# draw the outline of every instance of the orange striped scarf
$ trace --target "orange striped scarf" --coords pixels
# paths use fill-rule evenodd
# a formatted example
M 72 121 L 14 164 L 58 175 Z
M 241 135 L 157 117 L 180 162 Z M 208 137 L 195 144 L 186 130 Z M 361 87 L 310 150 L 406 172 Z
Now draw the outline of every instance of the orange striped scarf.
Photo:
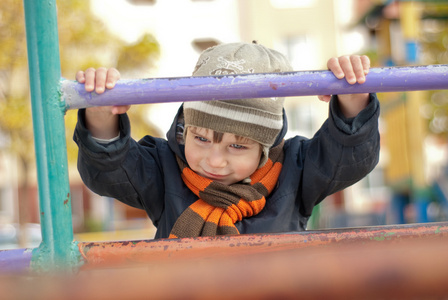
M 178 158 L 178 164 L 182 171 L 181 175 L 184 182 L 192 192 L 200 198 L 188 207 L 178 218 L 170 234 L 169 238 L 176 238 L 235 234 L 239 234 L 238 229 L 234 226 L 235 222 L 240 221 L 244 218 L 258 214 L 264 208 L 266 201 L 265 197 L 269 195 L 276 185 L 282 167 L 283 159 L 283 142 L 269 151 L 269 158 L 265 165 L 257 170 L 250 176 L 251 184 L 237 183 L 228 186 L 203 177 L 191 170 L 183 161 Z

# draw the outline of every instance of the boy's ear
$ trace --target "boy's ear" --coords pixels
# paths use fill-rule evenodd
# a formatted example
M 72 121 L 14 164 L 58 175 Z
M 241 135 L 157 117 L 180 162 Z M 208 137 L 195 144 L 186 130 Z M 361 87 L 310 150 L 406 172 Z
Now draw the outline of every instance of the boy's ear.
M 262 145 L 262 144 L 258 144 L 260 145 L 260 149 L 261 153 L 260 160 L 258 168 L 259 168 L 263 167 L 266 163 L 268 159 L 269 153 L 269 147 L 265 146 Z
M 183 124 L 178 124 L 177 128 L 176 129 L 176 139 L 178 144 L 180 145 L 184 145 L 186 140 L 186 136 L 187 130 L 184 126 Z
M 184 128 L 182 136 L 182 144 L 185 144 L 188 130 L 188 126 L 187 128 Z

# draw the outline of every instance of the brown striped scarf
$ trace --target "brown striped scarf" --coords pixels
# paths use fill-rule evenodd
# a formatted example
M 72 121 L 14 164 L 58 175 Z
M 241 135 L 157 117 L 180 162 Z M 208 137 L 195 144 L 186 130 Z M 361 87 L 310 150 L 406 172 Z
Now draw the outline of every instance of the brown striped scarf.
M 283 159 L 283 141 L 281 144 L 269 150 L 269 158 L 265 165 L 254 172 L 250 177 L 251 181 L 250 184 L 238 183 L 227 185 L 202 177 L 190 169 L 181 159 L 177 158 L 179 166 L 182 171 L 181 175 L 184 182 L 192 192 L 200 198 L 188 207 L 178 218 L 170 234 L 169 238 L 175 238 L 222 235 L 240 234 L 234 223 L 243 219 L 257 214 L 264 208 L 266 201 L 265 197 L 269 195 L 276 185 L 282 167 Z

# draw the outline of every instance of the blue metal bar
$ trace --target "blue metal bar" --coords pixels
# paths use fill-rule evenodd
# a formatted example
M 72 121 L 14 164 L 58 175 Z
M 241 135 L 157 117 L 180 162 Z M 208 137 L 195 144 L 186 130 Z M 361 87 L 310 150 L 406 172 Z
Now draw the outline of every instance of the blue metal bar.
M 0 269 L 2 273 L 25 273 L 29 271 L 32 254 L 33 249 L 24 248 L 22 249 L 4 250 L 0 250 Z
M 208 100 L 221 100 L 278 97 L 362 93 L 448 89 L 448 65 L 431 65 L 427 66 L 376 68 L 371 69 L 364 84 L 349 85 L 344 79 L 339 80 L 329 71 L 315 71 L 276 73 L 231 75 L 221 76 L 162 78 L 127 80 L 120 80 L 115 88 L 100 95 L 86 92 L 83 84 L 66 80 L 62 82 L 62 93 L 66 103 L 66 109 L 75 109 L 93 106 L 120 105 Z
M 56 5 L 55 0 L 24 0 L 29 70 L 34 133 L 36 156 L 42 238 L 42 244 L 33 252 L 32 269 L 52 269 L 71 265 L 77 258 L 74 250 L 70 195 L 68 176 L 68 169 L 64 119 L 65 105 L 61 100 L 59 88 L 60 82 L 60 67 Z

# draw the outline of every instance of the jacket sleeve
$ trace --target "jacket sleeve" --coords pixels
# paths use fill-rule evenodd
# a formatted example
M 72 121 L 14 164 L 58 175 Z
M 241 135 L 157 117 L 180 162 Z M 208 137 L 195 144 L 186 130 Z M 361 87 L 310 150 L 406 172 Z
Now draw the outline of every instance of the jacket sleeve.
M 355 183 L 360 180 L 373 170 L 379 161 L 380 139 L 378 125 L 378 121 L 380 109 L 376 94 L 370 94 L 370 101 L 367 107 L 354 118 L 347 119 L 343 116 L 338 107 L 336 98 L 331 99 L 329 117 L 312 139 L 303 142 L 301 149 L 301 155 L 298 155 L 298 163 L 303 171 L 301 184 L 302 188 L 299 197 L 302 201 L 301 212 L 303 216 L 310 216 L 313 208 L 326 197 Z
M 163 184 L 162 172 L 158 159 L 158 149 L 156 139 L 147 136 L 138 143 L 130 137 L 130 123 L 126 114 L 120 115 L 119 123 L 120 131 L 120 138 L 116 141 L 106 144 L 99 143 L 94 140 L 85 125 L 85 110 L 79 110 L 77 123 L 74 134 L 74 140 L 78 145 L 79 149 L 78 156 L 78 170 L 83 181 L 89 189 L 100 195 L 114 198 L 131 206 L 146 210 L 149 216 L 154 220 L 163 208 L 163 202 L 154 199 L 163 199 L 163 189 L 155 188 Z M 149 203 L 142 198 L 150 196 L 155 200 Z

